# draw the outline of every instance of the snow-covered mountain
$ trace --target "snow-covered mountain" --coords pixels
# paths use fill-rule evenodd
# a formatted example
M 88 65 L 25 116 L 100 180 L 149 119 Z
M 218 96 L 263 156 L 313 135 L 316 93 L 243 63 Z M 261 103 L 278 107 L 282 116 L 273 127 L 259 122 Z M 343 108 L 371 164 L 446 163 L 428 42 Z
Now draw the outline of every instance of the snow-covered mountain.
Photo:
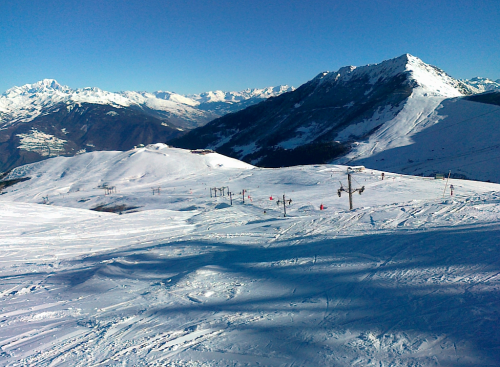
M 153 93 L 128 91 L 116 93 L 104 91 L 98 88 L 73 89 L 62 85 L 51 79 L 46 79 L 35 83 L 9 89 L 0 96 L 0 171 L 55 155 L 72 155 L 83 151 L 129 149 L 135 145 L 162 142 L 182 134 L 191 129 L 205 124 L 209 121 L 229 112 L 236 111 L 250 105 L 293 89 L 286 86 L 226 93 L 219 91 L 189 96 L 183 96 L 175 93 L 158 91 Z
M 0 128 L 20 122 L 28 122 L 45 113 L 52 107 L 60 103 L 64 103 L 69 106 L 85 103 L 108 105 L 118 108 L 131 107 L 137 107 L 142 109 L 147 113 L 172 120 L 176 126 L 190 129 L 204 124 L 213 119 L 222 115 L 222 109 L 206 107 L 212 103 L 225 103 L 231 106 L 250 99 L 254 103 L 273 96 L 292 90 L 293 87 L 283 86 L 260 89 L 250 89 L 240 92 L 227 92 L 217 91 L 185 96 L 170 92 L 158 91 L 153 93 L 128 91 L 114 93 L 95 88 L 72 89 L 59 83 L 52 79 L 45 79 L 35 83 L 9 89 L 0 96 Z M 204 105 L 203 109 L 195 108 L 200 105 Z
M 219 117 L 228 113 L 235 112 L 262 101 L 268 98 L 277 96 L 295 89 L 296 88 L 284 85 L 275 87 L 247 89 L 239 92 L 227 92 L 219 90 L 206 92 L 198 94 L 180 95 L 172 92 L 164 91 L 158 91 L 153 93 L 157 99 L 167 100 L 195 107 L 204 112 L 213 114 Z M 200 123 L 199 126 L 206 124 Z
M 382 152 L 388 152 L 396 148 L 410 145 L 417 151 L 442 149 L 434 146 L 435 141 L 430 141 L 414 144 L 413 136 L 446 119 L 447 124 L 459 123 L 461 116 L 475 117 L 485 113 L 491 126 L 498 122 L 499 115 L 495 113 L 495 97 L 469 98 L 480 89 L 453 78 L 440 69 L 425 63 L 417 57 L 407 54 L 376 64 L 359 67 L 349 66 L 334 72 L 324 72 L 296 90 L 234 114 L 224 116 L 182 137 L 175 139 L 172 143 L 181 147 L 207 147 L 253 164 L 273 167 L 298 164 L 324 163 L 337 159 L 337 163 L 350 164 L 359 163 Z M 447 144 L 449 151 L 457 150 L 454 145 L 460 145 L 460 155 L 490 146 L 500 136 L 489 127 L 477 125 L 475 132 L 477 142 L 471 144 L 459 134 L 453 144 Z M 488 173 L 470 169 L 459 174 L 470 178 L 499 180 Z M 445 168 L 431 164 L 426 169 L 414 173 L 439 173 Z M 378 159 L 370 159 L 371 167 L 382 168 Z M 451 139 L 451 135 L 443 129 L 443 139 L 437 136 L 434 140 Z M 398 154 L 398 159 L 412 160 L 416 158 Z M 403 168 L 399 165 L 390 168 L 397 171 Z M 389 164 L 392 160 L 385 158 L 382 162 Z M 461 131 L 462 124 L 455 128 Z
M 362 195 L 354 195 L 354 211 L 348 210 L 348 197 L 335 195 L 341 183 L 347 184 L 347 166 L 317 165 L 271 169 L 258 168 L 218 154 L 198 154 L 157 144 L 128 151 L 92 152 L 70 157 L 56 157 L 14 169 L 6 179 L 23 181 L 5 188 L 0 196 L 0 364 L 5 367 L 24 366 L 159 366 L 184 367 L 245 366 L 291 367 L 350 366 L 500 366 L 500 335 L 498 305 L 500 301 L 500 184 L 454 179 L 448 181 L 389 173 L 368 169 L 352 174 L 353 186 L 366 188 Z M 292 200 L 284 218 L 282 196 Z M 245 189 L 245 203 L 240 193 Z
M 266 99 L 271 97 L 275 97 L 281 94 L 294 90 L 294 87 L 284 86 L 279 86 L 275 87 L 271 87 L 260 89 L 255 88 L 253 89 L 248 89 L 238 92 L 213 91 L 197 94 L 187 95 L 186 97 L 190 98 L 200 104 L 218 102 L 230 102 L 235 103 L 254 98 Z
M 475 77 L 471 79 L 461 79 L 460 81 L 464 83 L 476 93 L 481 93 L 489 91 L 500 91 L 500 79 L 494 81 L 487 78 Z

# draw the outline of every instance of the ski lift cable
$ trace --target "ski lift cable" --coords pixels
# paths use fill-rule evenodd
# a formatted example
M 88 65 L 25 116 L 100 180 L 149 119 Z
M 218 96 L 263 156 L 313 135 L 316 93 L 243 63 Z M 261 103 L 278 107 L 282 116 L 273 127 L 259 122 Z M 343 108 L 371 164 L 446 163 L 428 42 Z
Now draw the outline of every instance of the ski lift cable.
M 352 178 L 358 185 L 363 186 L 363 185 L 358 182 L 352 174 L 351 176 Z

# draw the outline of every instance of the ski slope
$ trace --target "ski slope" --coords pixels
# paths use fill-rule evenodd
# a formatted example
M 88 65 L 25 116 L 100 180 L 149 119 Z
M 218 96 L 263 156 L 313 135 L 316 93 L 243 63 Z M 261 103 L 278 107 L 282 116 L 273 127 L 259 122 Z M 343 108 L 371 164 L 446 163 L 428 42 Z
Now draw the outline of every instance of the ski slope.
M 365 141 L 359 143 L 350 153 L 336 161 L 338 163 L 369 166 L 388 171 L 430 176 L 436 173 L 446 173 L 451 170 L 452 175 L 500 183 L 500 173 L 498 169 L 498 152 L 500 135 L 498 125 L 500 121 L 500 106 L 474 102 L 459 98 L 446 99 L 412 96 L 405 105 L 401 113 L 394 119 L 387 118 L 388 122 Z
M 349 212 L 347 196 L 337 197 L 337 188 L 347 185 L 346 166 L 335 165 L 302 166 L 278 169 L 260 169 L 215 153 L 200 155 L 158 144 L 125 152 L 93 152 L 70 158 L 59 157 L 15 169 L 7 179 L 30 176 L 30 180 L 5 188 L 0 198 L 0 366 L 465 366 L 496 366 L 500 363 L 498 322 L 500 274 L 500 185 L 451 179 L 447 181 L 388 173 L 368 169 L 353 174 L 353 187 L 366 186 L 363 195 L 354 194 L 354 210 Z M 210 197 L 210 188 L 225 186 L 235 193 L 232 207 L 227 196 Z M 116 207 L 123 205 L 123 214 L 91 211 L 95 206 Z M 283 218 L 283 208 L 275 203 L 284 194 L 293 201 Z M 106 196 L 104 187 L 116 187 Z M 247 189 L 244 205 L 240 192 Z M 455 186 L 451 197 L 449 185 Z

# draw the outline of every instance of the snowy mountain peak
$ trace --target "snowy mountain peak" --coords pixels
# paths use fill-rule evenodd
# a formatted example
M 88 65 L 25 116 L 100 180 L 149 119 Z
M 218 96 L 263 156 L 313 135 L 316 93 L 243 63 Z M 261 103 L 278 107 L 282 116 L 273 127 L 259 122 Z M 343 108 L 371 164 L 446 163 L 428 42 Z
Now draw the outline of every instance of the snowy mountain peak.
M 423 61 L 419 58 L 408 53 L 406 53 L 402 55 L 393 59 L 395 62 L 399 62 L 403 65 L 412 64 L 418 64 L 422 63 L 423 65 Z
M 353 66 L 345 66 L 334 72 L 325 72 L 318 75 L 315 79 L 321 79 L 321 83 L 335 83 L 339 82 L 344 83 L 359 79 L 367 80 L 370 85 L 401 75 L 405 75 L 409 84 L 420 91 L 419 92 L 428 96 L 454 97 L 473 93 L 463 83 L 453 78 L 440 69 L 431 65 L 425 63 L 420 59 L 407 53 L 395 58 L 384 61 L 380 63 L 357 67 Z
M 16 86 L 7 90 L 2 96 L 12 98 L 21 95 L 27 94 L 31 94 L 50 93 L 56 91 L 62 92 L 66 92 L 71 91 L 69 87 L 59 84 L 56 80 L 52 79 L 44 79 L 32 84 L 26 84 L 22 86 L 18 87 Z
M 165 91 L 157 91 L 152 94 L 157 98 L 160 99 L 188 105 L 193 107 L 198 105 L 200 103 L 190 98 L 173 92 Z
M 54 79 L 44 79 L 42 80 L 32 84 L 27 84 L 20 88 L 23 88 L 31 92 L 43 92 L 49 90 L 55 90 L 60 91 L 67 90 L 70 88 L 68 87 L 60 84 Z

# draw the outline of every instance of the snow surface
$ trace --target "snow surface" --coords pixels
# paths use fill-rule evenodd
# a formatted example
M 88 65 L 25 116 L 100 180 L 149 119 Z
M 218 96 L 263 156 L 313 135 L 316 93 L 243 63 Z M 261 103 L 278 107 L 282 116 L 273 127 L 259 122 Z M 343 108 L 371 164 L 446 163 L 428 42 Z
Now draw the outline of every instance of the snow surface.
M 456 180 L 447 181 L 385 173 L 368 169 L 353 175 L 353 186 L 366 188 L 363 194 L 354 196 L 355 211 L 348 211 L 348 198 L 336 196 L 341 181 L 346 188 L 346 166 L 333 165 L 302 166 L 279 169 L 260 169 L 214 153 L 200 155 L 158 144 L 126 152 L 92 152 L 69 158 L 58 157 L 15 169 L 8 178 L 32 177 L 28 180 L 6 188 L 0 198 L 0 364 L 6 366 L 477 366 L 496 366 L 500 364 L 499 296 L 500 185 L 490 183 Z M 103 204 L 137 206 L 123 215 L 86 210 Z M 232 207 L 227 196 L 210 197 L 210 188 L 225 186 L 235 193 Z M 275 203 L 284 194 L 293 201 L 283 218 L 283 208 Z M 106 196 L 102 186 L 115 186 L 116 191 Z M 244 205 L 239 193 L 247 189 Z M 450 184 L 454 185 L 454 196 L 450 196 Z

